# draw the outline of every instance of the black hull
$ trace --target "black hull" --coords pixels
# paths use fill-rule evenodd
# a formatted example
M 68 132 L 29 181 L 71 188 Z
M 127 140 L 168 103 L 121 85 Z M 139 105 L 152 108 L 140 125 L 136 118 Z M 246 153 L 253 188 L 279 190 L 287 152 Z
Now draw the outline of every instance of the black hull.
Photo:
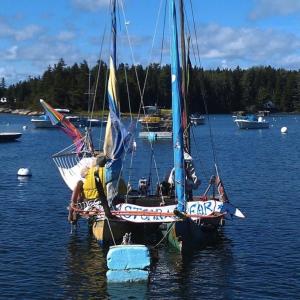
M 218 230 L 223 222 L 222 217 L 217 217 L 212 219 L 206 220 L 202 222 L 196 222 L 188 218 L 183 221 L 179 221 L 172 224 L 165 224 L 167 228 L 164 228 L 162 233 L 167 235 L 168 242 L 179 251 L 184 254 L 192 251 L 197 249 L 201 249 L 214 240 L 215 240 L 218 234 Z

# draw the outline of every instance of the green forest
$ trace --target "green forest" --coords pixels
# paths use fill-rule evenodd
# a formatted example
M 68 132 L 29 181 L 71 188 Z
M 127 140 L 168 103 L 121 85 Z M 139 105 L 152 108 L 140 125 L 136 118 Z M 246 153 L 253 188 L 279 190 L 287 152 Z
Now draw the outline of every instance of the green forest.
M 245 111 L 254 112 L 258 110 L 269 109 L 268 104 L 272 104 L 271 109 L 280 112 L 291 112 L 300 111 L 300 75 L 299 71 L 275 69 L 270 66 L 262 67 L 253 67 L 245 70 L 238 67 L 234 69 L 226 69 L 204 70 L 198 67 L 191 67 L 188 86 L 189 108 L 191 112 L 198 112 L 205 113 L 205 102 L 208 113 L 230 113 L 234 111 Z M 68 108 L 74 111 L 86 111 L 90 109 L 90 97 L 95 95 L 95 110 L 101 110 L 105 104 L 108 66 L 102 61 L 90 69 L 86 61 L 69 66 L 65 64 L 64 60 L 60 59 L 56 65 L 50 67 L 39 77 L 31 77 L 23 81 L 7 86 L 4 77 L 0 82 L 0 98 L 5 97 L 8 103 L 3 104 L 11 108 L 24 108 L 34 110 L 41 110 L 39 99 L 43 99 L 55 107 Z M 147 67 L 141 65 L 131 66 L 124 64 L 119 64 L 118 71 L 119 96 L 122 112 L 138 112 L 143 97 L 143 105 L 157 105 L 162 108 L 171 108 L 170 65 L 151 64 Z

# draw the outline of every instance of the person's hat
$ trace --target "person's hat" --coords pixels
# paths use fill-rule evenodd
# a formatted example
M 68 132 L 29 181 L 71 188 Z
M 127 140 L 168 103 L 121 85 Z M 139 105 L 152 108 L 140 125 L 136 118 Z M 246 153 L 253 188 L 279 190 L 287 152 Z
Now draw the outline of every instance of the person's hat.
M 105 153 L 99 153 L 96 158 L 96 165 L 102 167 L 106 164 L 107 160 L 105 155 L 103 154 Z

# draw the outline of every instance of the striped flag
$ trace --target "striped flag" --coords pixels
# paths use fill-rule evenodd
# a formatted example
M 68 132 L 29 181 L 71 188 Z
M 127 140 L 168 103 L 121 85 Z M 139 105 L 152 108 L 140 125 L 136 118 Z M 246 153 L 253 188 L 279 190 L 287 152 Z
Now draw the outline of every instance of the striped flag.
M 44 100 L 40 99 L 40 102 L 44 109 L 46 114 L 49 118 L 52 124 L 53 125 L 57 126 L 67 134 L 73 141 L 76 147 L 78 154 L 82 149 L 84 144 L 83 141 L 83 137 L 81 133 L 69 120 L 65 118 L 63 114 L 60 113 L 53 108 L 47 103 Z

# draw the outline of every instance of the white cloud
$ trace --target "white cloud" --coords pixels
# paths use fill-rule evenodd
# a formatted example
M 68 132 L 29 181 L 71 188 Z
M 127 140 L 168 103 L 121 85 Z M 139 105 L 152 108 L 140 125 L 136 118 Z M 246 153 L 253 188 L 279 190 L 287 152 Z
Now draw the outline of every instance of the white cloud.
M 40 27 L 36 25 L 30 25 L 26 26 L 21 29 L 16 29 L 11 26 L 3 20 L 0 20 L 0 37 L 3 38 L 10 38 L 15 40 L 16 41 L 22 41 L 34 38 L 36 35 L 42 31 L 41 27 Z
M 37 34 L 41 32 L 41 28 L 38 26 L 34 25 L 30 25 L 20 30 L 15 30 L 14 36 L 15 34 L 15 39 L 18 41 L 27 40 L 32 38 Z
M 83 9 L 89 11 L 96 11 L 104 7 L 106 7 L 110 4 L 110 0 L 73 0 L 71 1 L 75 4 L 74 5 L 81 9 Z
M 255 7 L 250 14 L 250 18 L 253 19 L 260 19 L 266 17 L 277 15 L 288 15 L 300 12 L 300 1 L 298 0 L 256 0 L 255 3 Z
M 73 39 L 74 39 L 75 35 L 74 32 L 68 31 L 61 31 L 58 35 L 57 37 L 59 41 L 69 41 Z
M 16 45 L 13 46 L 8 49 L 8 50 L 4 52 L 4 59 L 7 60 L 15 60 L 18 56 L 18 46 Z
M 199 41 L 206 41 L 201 43 L 200 44 L 201 59 L 216 60 L 221 66 L 224 59 L 228 64 L 233 62 L 242 61 L 249 65 L 266 65 L 270 64 L 275 66 L 285 61 L 284 57 L 291 55 L 295 55 L 297 57 L 299 55 L 298 51 L 300 48 L 300 39 L 294 35 L 272 30 L 266 30 L 255 28 L 239 28 L 223 27 L 216 25 L 210 25 L 206 27 L 203 27 L 199 33 Z

